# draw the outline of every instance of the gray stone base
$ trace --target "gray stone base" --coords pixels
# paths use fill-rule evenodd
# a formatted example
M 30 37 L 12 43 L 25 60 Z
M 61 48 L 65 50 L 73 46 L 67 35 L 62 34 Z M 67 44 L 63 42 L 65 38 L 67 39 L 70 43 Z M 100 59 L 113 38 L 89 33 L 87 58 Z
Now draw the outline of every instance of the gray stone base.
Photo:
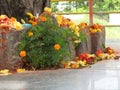
M 22 62 L 18 54 L 16 53 L 18 53 L 17 50 L 17 46 L 19 45 L 20 35 L 21 32 L 19 31 L 14 31 L 16 30 L 12 31 L 6 31 L 6 34 L 2 35 L 1 36 L 0 38 L 4 40 L 4 42 L 0 42 L 0 46 L 1 44 L 0 49 L 0 69 L 13 69 L 18 68 L 22 66 Z

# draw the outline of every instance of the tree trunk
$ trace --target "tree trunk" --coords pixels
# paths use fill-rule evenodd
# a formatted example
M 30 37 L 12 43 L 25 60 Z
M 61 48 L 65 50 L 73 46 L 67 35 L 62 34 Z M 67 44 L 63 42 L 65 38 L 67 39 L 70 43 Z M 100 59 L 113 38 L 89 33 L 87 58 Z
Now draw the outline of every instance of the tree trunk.
M 0 14 L 5 14 L 9 16 L 10 18 L 12 16 L 17 18 L 19 22 L 21 19 L 24 19 L 25 21 L 26 17 L 26 12 L 30 12 L 34 14 L 35 16 L 37 13 L 40 14 L 43 12 L 45 6 L 46 8 L 46 6 L 49 7 L 50 5 L 50 0 L 0 0 L 0 7 L 3 9 L 0 9 Z
M 12 14 L 11 9 L 9 5 L 10 1 L 11 0 L 0 0 L 0 6 L 1 10 L 0 8 L 0 14 L 5 14 L 9 16 L 10 18 L 11 16 L 11 12 Z
M 50 0 L 22 0 L 23 4 L 24 2 L 25 8 L 26 6 L 25 12 L 30 12 L 34 14 L 35 16 L 37 13 L 40 14 L 43 12 L 45 6 L 46 8 L 46 6 L 49 7 L 50 5 Z

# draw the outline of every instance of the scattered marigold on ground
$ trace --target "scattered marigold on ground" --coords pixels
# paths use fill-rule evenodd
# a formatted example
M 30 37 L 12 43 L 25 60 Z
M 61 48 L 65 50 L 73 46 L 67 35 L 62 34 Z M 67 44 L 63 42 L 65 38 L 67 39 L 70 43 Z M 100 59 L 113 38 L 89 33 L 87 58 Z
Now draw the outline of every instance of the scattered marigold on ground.
M 17 72 L 20 73 L 27 71 L 24 69 L 19 68 L 18 70 L 17 68 Z

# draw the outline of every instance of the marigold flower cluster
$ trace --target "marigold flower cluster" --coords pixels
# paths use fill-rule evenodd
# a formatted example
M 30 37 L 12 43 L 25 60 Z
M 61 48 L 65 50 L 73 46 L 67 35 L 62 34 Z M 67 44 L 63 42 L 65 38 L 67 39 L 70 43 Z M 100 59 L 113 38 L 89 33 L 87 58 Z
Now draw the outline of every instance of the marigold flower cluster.
M 7 29 L 12 30 L 13 29 L 18 30 L 22 29 L 22 24 L 21 23 L 17 21 L 17 19 L 13 17 L 9 18 L 8 16 L 4 15 L 0 15 L 0 28 L 3 29 Z

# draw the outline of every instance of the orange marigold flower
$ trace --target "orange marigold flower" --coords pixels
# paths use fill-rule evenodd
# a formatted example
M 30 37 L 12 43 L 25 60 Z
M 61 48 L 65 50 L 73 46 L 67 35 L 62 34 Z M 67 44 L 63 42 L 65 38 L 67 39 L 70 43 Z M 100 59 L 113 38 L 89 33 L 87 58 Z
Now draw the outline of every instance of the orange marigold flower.
M 81 24 L 82 28 L 83 27 L 87 26 L 87 23 L 83 22 Z
M 28 32 L 28 36 L 33 36 L 33 32 Z
M 59 44 L 55 44 L 54 47 L 55 50 L 60 50 L 61 46 Z
M 27 55 L 26 51 L 20 51 L 20 54 L 18 54 L 22 57 L 25 57 Z
M 48 19 L 46 17 L 41 16 L 39 17 L 40 21 L 46 22 L 45 21 Z
M 16 21 L 16 18 L 14 17 L 9 18 L 13 21 Z
M 37 25 L 37 21 L 29 20 L 29 24 L 30 22 L 33 26 Z
M 34 22 L 30 23 L 34 26 L 37 25 L 37 22 L 32 21 Z
M 108 50 L 108 54 L 112 54 L 113 52 L 112 48 L 111 50 Z

